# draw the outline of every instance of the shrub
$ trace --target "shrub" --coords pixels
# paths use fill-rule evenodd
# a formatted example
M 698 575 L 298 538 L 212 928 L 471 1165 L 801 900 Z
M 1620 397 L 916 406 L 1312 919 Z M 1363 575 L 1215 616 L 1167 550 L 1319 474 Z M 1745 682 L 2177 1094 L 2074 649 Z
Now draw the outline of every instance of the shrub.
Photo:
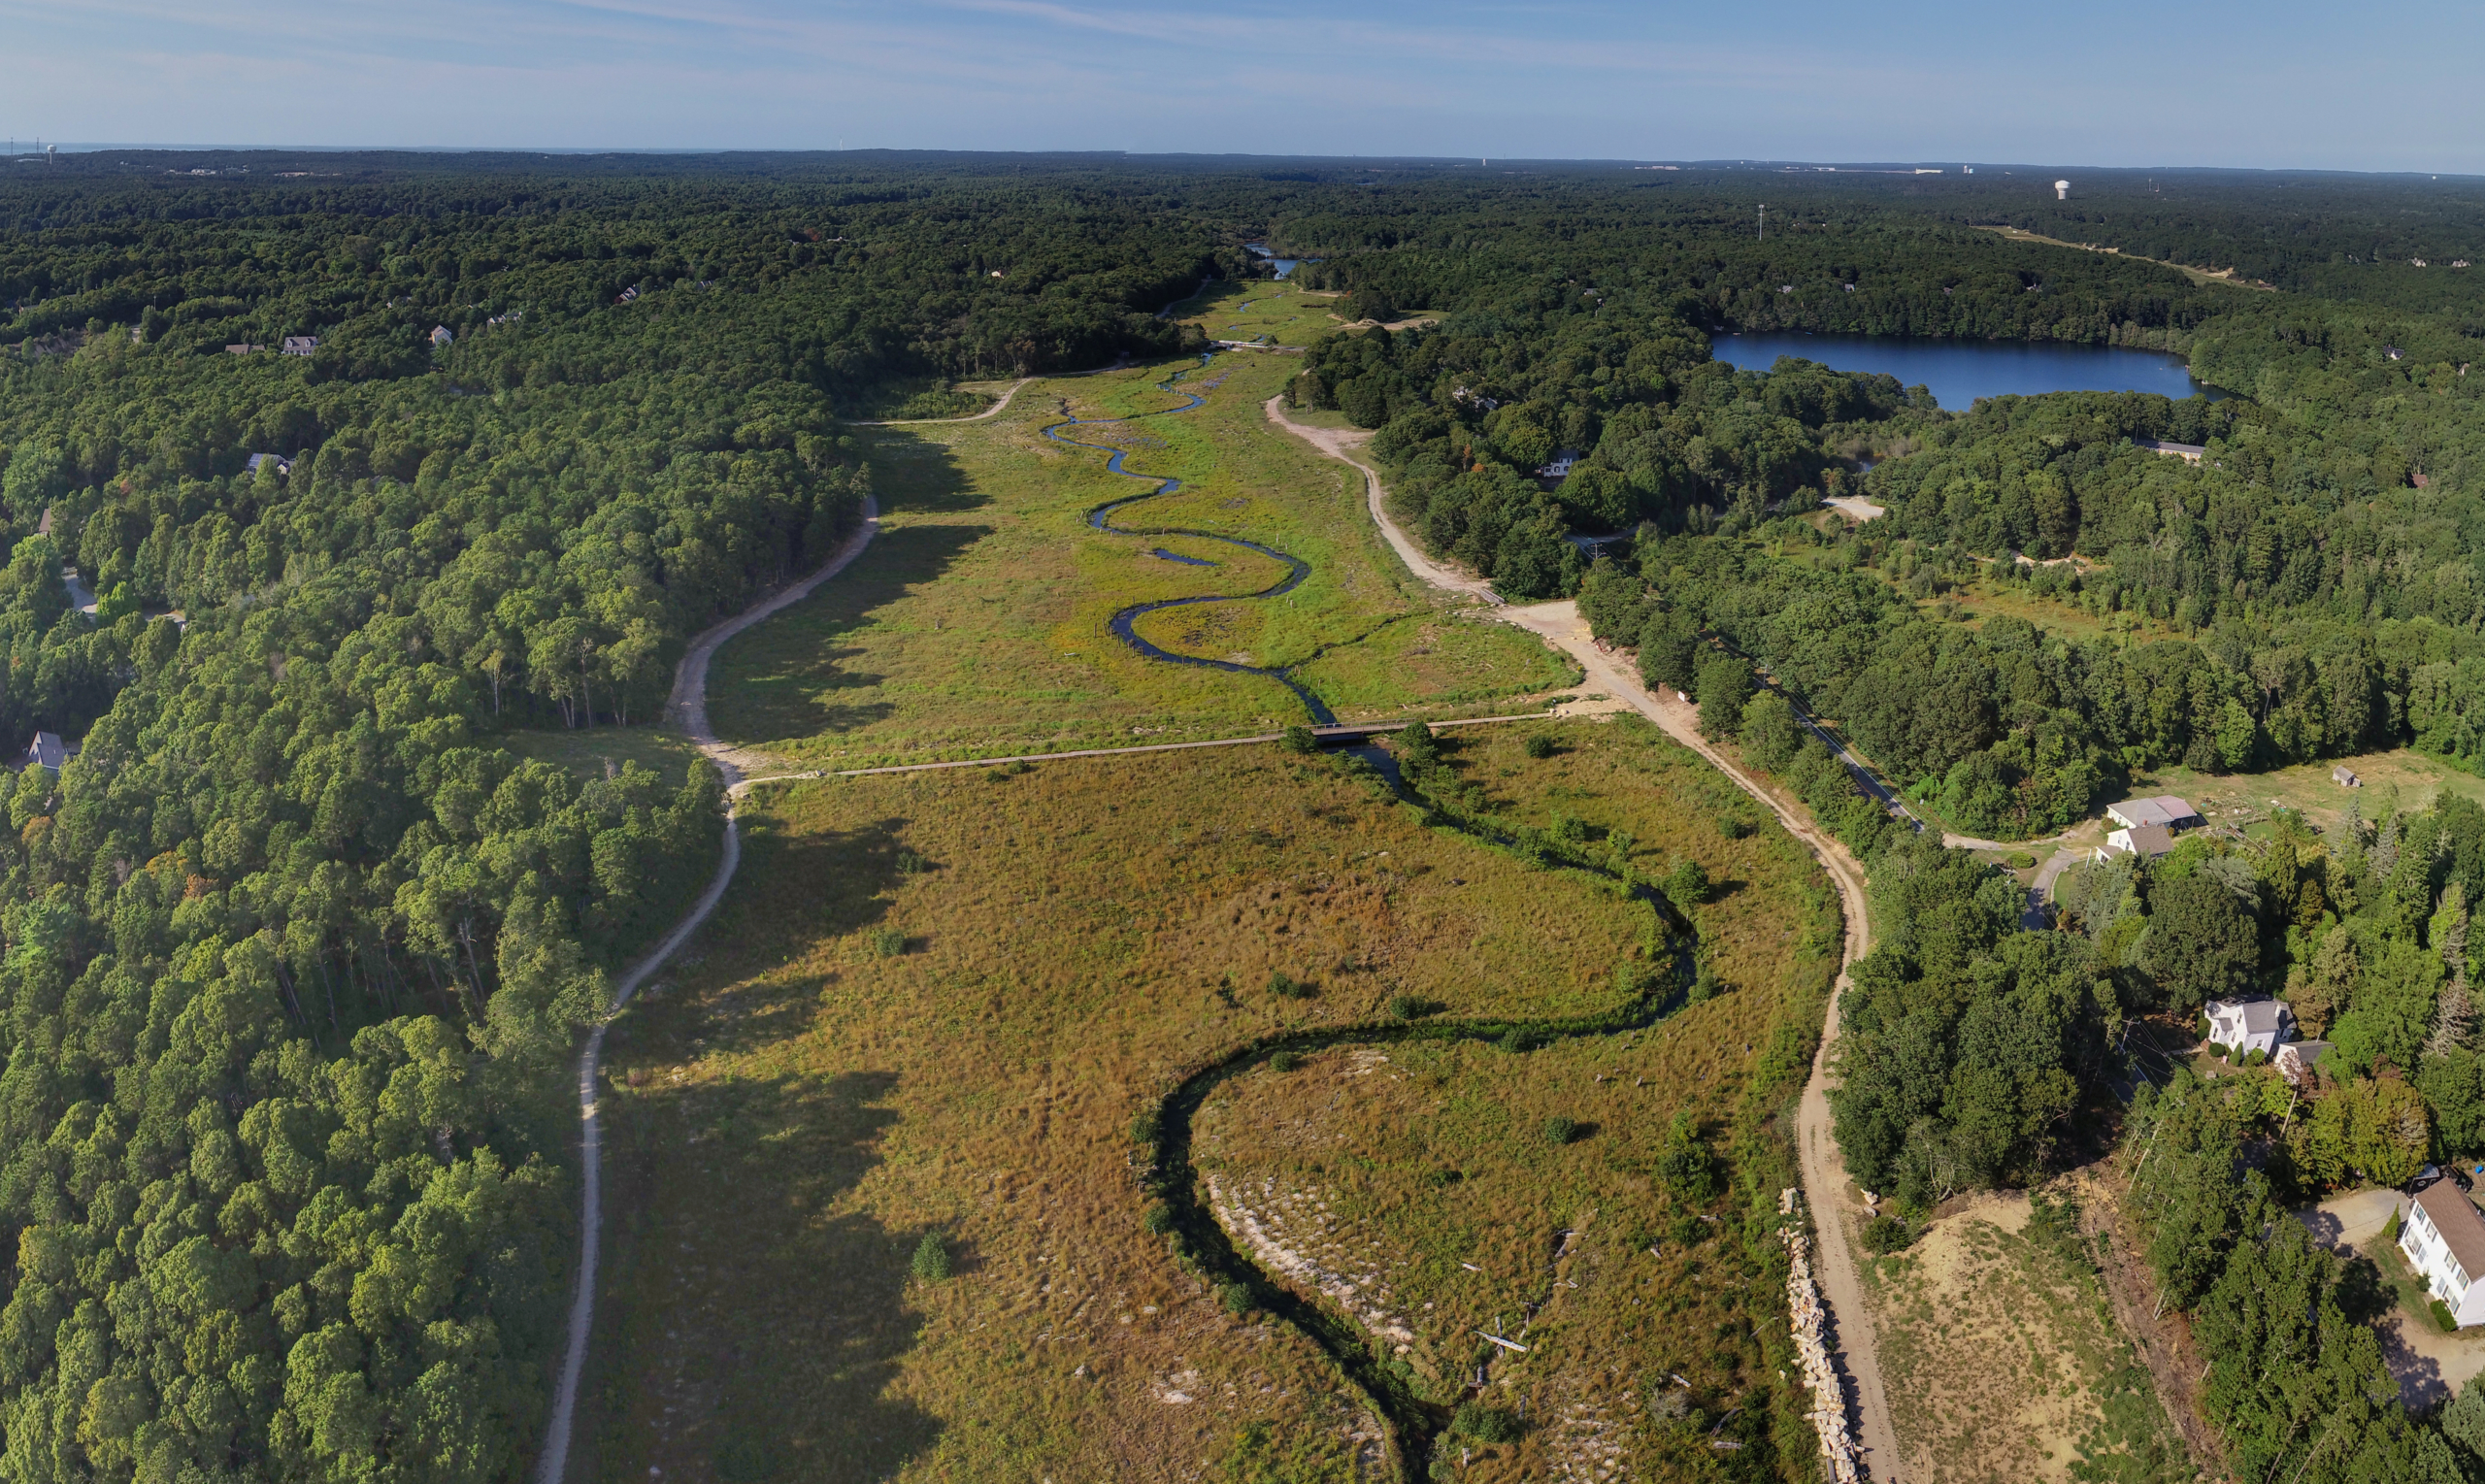
M 901 956 L 906 952 L 907 939 L 903 930 L 892 928 L 883 928 L 874 932 L 873 944 L 878 955 L 883 958 Z
M 1411 1021 L 1439 1013 L 1444 1007 L 1441 1003 L 1409 995 L 1394 995 L 1387 1003 L 1387 1011 L 1392 1018 L 1404 1021 Z
M 1553 757 L 1559 749 L 1555 739 L 1548 734 L 1539 733 L 1530 737 L 1525 743 L 1526 755 L 1532 759 L 1541 760 Z
M 1750 820 L 1742 815 L 1729 813 L 1720 815 L 1717 820 L 1717 828 L 1723 837 L 1730 840 L 1741 840 L 1755 833 L 1757 826 Z
M 1460 1403 L 1453 1415 L 1451 1429 L 1461 1436 L 1482 1443 L 1505 1443 L 1516 1441 L 1522 1434 L 1523 1425 L 1515 1413 L 1507 1409 L 1488 1406 L 1476 1402 Z
M 1255 1306 L 1251 1289 L 1241 1281 L 1224 1283 L 1218 1290 L 1220 1302 L 1229 1312 L 1238 1315 L 1245 1314 L 1251 1311 Z
M 2400 1210 L 2394 1206 L 2391 1214 L 2387 1220 L 2381 1234 L 2382 1239 L 2386 1242 L 2396 1241 L 2402 1231 L 2402 1219 Z
M 1271 1058 L 1268 1065 L 1275 1072 L 1282 1073 L 1297 1071 L 1303 1064 L 1303 1057 L 1297 1052 L 1287 1050 L 1276 1052 Z
M 930 869 L 930 863 L 925 857 L 911 848 L 902 848 L 897 851 L 894 864 L 900 874 L 909 876 L 920 874 Z
M 1130 1129 L 1131 1138 L 1135 1143 L 1152 1144 L 1157 1141 L 1160 1131 L 1158 1113 L 1154 1107 L 1147 1107 L 1135 1114 Z
M 1886 1254 L 1904 1249 L 1910 1244 L 1915 1234 L 1906 1222 L 1894 1216 L 1883 1215 L 1867 1224 L 1862 1234 L 1862 1241 L 1867 1249 L 1876 1254 Z
M 1297 980 L 1281 972 L 1272 973 L 1267 985 L 1267 992 L 1279 998 L 1300 1000 L 1311 998 L 1314 992 L 1313 986 L 1308 982 Z
M 1554 1115 L 1547 1118 L 1543 1126 L 1544 1137 L 1548 1142 L 1557 1146 L 1570 1144 L 1577 1139 L 1582 1132 L 1582 1127 L 1576 1120 L 1565 1115 Z
M 2255 1068 L 2263 1065 L 2268 1061 L 2267 1053 L 2261 1049 L 2256 1048 L 2246 1053 L 2242 1060 L 2242 1065 L 2247 1068 Z
M 1410 723 L 1397 735 L 1403 763 L 1420 768 L 1434 764 L 1439 758 L 1438 740 L 1427 724 L 1419 721 Z
M 1543 1039 L 1540 1033 L 1520 1028 L 1513 1027 L 1504 1033 L 1495 1043 L 1506 1052 L 1520 1053 L 1531 1052 L 1543 1044 Z
M 1318 740 L 1313 730 L 1307 725 L 1298 724 L 1285 727 L 1281 737 L 1281 744 L 1287 751 L 1302 755 L 1309 755 L 1318 752 Z
M 2223 1043 L 2211 1041 L 2207 1047 L 2211 1054 L 2223 1062 L 2229 1057 L 2230 1048 Z
M 2443 1301 L 2436 1299 L 2431 1301 L 2429 1305 L 2432 1316 L 2438 1327 L 2445 1334 L 2456 1333 L 2459 1327 L 2455 1314 Z
M 945 1243 L 937 1232 L 926 1232 L 911 1259 L 910 1268 L 913 1277 L 928 1283 L 945 1280 L 951 1273 L 951 1260 Z
M 1657 1162 L 1658 1179 L 1679 1200 L 1691 1205 L 1704 1205 L 1716 1198 L 1722 1185 L 1715 1156 L 1697 1138 L 1697 1132 L 1688 1113 L 1678 1111 L 1672 1122 L 1665 1148 Z
M 1143 1227 L 1151 1235 L 1162 1236 L 1172 1231 L 1175 1225 L 1175 1214 L 1170 1206 L 1160 1204 L 1148 1208 L 1143 1216 Z
M 1679 906 L 1705 905 L 1714 888 L 1704 866 L 1696 860 L 1686 860 L 1679 862 L 1664 882 L 1665 894 Z
M 1555 839 L 1565 843 L 1574 845 L 1584 843 L 1587 838 L 1587 830 L 1584 821 L 1558 811 L 1552 816 L 1549 832 Z

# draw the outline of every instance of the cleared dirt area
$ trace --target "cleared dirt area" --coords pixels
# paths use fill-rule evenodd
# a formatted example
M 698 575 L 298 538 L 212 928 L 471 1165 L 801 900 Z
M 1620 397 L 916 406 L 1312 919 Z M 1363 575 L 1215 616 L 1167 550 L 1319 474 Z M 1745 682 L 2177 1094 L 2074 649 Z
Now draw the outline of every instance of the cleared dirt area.
M 2157 1401 L 2149 1373 L 2110 1317 L 2092 1244 L 2079 1231 L 2067 1185 L 2041 1194 L 1981 1197 L 1937 1221 L 1905 1252 L 1871 1262 L 1869 1279 L 1877 1300 L 1881 1362 L 1898 1428 L 1908 1455 L 1905 1477 L 1927 1484 L 2107 1479 L 2136 1483 L 2190 1477 L 2192 1469 Z

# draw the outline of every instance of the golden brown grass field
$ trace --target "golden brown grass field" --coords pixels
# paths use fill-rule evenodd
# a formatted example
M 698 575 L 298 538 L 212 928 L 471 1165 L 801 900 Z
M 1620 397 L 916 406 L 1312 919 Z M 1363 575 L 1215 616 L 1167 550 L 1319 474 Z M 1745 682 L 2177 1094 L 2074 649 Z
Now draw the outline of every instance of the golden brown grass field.
M 1134 1121 L 1191 1069 L 1273 1029 L 1377 1022 L 1396 994 L 1439 1001 L 1442 1016 L 1575 1016 L 1615 1003 L 1618 967 L 1643 951 L 1647 909 L 1425 822 L 1371 782 L 1272 746 L 775 786 L 751 799 L 743 877 L 688 965 L 614 1029 L 604 1100 L 613 1134 L 612 1254 L 582 1435 L 606 1481 L 1383 1478 L 1379 1423 L 1335 1364 L 1289 1326 L 1228 1309 L 1147 1231 Z M 1314 1191 L 1361 1241 L 1382 1241 L 1393 1294 L 1424 1318 L 1407 1359 L 1444 1387 L 1473 1373 L 1460 1326 L 1532 1326 L 1529 1356 L 1492 1369 L 1488 1399 L 1529 1408 L 1529 1436 L 1470 1458 L 1464 1478 L 1541 1477 L 1559 1458 L 1616 1455 L 1635 1478 L 1805 1477 L 1811 1444 L 1780 1381 L 1783 1304 L 1768 1233 L 1782 1167 L 1771 1125 L 1799 1087 L 1839 940 L 1834 899 L 1810 860 L 1773 825 L 1730 836 L 1731 786 L 1645 725 L 1623 719 L 1476 728 L 1450 745 L 1451 761 L 1504 817 L 1542 826 L 1558 811 L 1631 836 L 1643 875 L 1695 858 L 1729 888 L 1698 912 L 1708 963 L 1727 989 L 1645 1033 L 1512 1053 L 1462 1041 L 1342 1049 L 1229 1081 L 1197 1126 L 1216 1133 L 1213 1173 Z M 1676 1210 L 1649 1180 L 1648 1158 L 1677 1107 L 1753 1174 L 1705 1211 Z M 909 1275 L 925 1233 L 943 1237 L 953 1270 L 939 1282 Z M 1553 1154 L 1540 1140 L 1553 1110 L 1594 1126 Z M 1269 993 L 1277 972 L 1313 984 L 1308 1000 Z M 1541 729 L 1564 750 L 1533 760 L 1521 743 Z
M 2089 1242 L 2075 1228 L 2075 1210 L 2054 1204 L 2034 1208 L 2026 1194 L 1978 1197 L 1938 1220 L 1905 1251 L 1869 1263 L 1887 1393 L 1910 1454 L 1908 1477 L 1934 1484 L 2015 1484 L 2020 1481 L 2109 1480 L 2134 1484 L 2191 1477 L 2193 1470 L 2162 1409 L 2148 1373 L 2110 1314 Z M 2094 1194 L 2077 1181 L 2065 1181 L 2043 1199 Z

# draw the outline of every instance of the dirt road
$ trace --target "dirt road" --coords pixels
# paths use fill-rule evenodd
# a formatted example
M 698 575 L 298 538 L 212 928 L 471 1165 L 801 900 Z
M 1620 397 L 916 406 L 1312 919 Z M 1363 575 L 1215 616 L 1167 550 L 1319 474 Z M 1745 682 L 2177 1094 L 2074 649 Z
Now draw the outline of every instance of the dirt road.
M 580 1053 L 578 1081 L 581 1121 L 581 1210 L 580 1242 L 562 1365 L 535 1472 L 539 1484 L 562 1484 L 580 1381 L 590 1340 L 600 1249 L 601 1152 L 598 1095 L 601 1051 L 607 1027 L 651 975 L 687 942 L 714 911 L 738 869 L 740 854 L 738 821 L 731 800 L 746 785 L 734 754 L 715 738 L 707 718 L 705 695 L 709 663 L 721 644 L 754 624 L 798 602 L 848 566 L 870 543 L 879 527 L 877 502 L 866 497 L 863 523 L 828 563 L 808 577 L 697 636 L 680 661 L 667 709 L 720 773 L 729 790 L 722 854 L 712 880 L 695 905 L 657 946 L 619 976 L 605 1015 L 590 1029 Z
M 1542 637 L 1582 665 L 1590 686 L 1621 699 L 1762 803 L 1817 856 L 1840 894 L 1846 926 L 1845 956 L 1836 989 L 1841 995 L 1849 982 L 1844 968 L 1871 949 L 1865 873 L 1845 847 L 1709 744 L 1698 732 L 1696 707 L 1649 691 L 1625 658 L 1598 646 L 1574 602 L 1508 607 L 1482 580 L 1457 573 L 1427 558 L 1386 513 L 1378 474 L 1357 455 L 1366 434 L 1305 427 L 1286 416 L 1279 398 L 1265 406 L 1269 419 L 1365 474 L 1369 510 L 1389 543 L 1415 576 L 1438 587 L 1474 596 L 1494 606 L 1496 616 Z M 1874 1478 L 1894 1482 L 1907 1475 L 1879 1372 L 1872 1319 L 1864 1298 L 1847 1217 L 1855 1205 L 1832 1129 L 1829 1064 L 1839 1027 L 1835 995 L 1826 1015 L 1821 1043 L 1799 1108 L 1797 1137 L 1804 1186 L 1817 1228 L 1815 1271 L 1834 1321 L 1839 1351 L 1851 1384 L 1860 1443 Z

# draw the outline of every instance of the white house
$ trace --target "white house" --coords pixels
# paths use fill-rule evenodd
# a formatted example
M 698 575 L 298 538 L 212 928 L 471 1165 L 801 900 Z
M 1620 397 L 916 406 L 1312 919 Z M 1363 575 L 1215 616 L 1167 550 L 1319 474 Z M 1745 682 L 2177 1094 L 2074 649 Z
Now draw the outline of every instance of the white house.
M 1551 461 L 1536 471 L 1541 478 L 1559 479 L 1567 478 L 1581 455 L 1574 449 L 1562 449 L 1557 452 Z
M 2202 817 L 2187 801 L 2171 795 L 2127 800 L 2108 807 L 2105 812 L 2111 822 L 2127 831 L 2157 827 L 2175 833 L 2200 826 L 2203 822 Z
M 2210 1025 L 2209 1041 L 2227 1046 L 2232 1057 L 2238 1061 L 2254 1050 L 2272 1057 L 2279 1046 L 2287 1041 L 2293 1030 L 2292 1014 L 2282 1001 L 2265 1000 L 2212 1002 L 2205 1009 Z
M 2123 853 L 2137 855 L 2143 860 L 2152 859 L 2170 853 L 2175 846 L 2171 833 L 2163 825 L 2119 830 L 2109 833 L 2104 846 L 2096 856 L 2101 862 L 2114 854 Z
M 437 325 L 430 336 L 430 343 L 436 347 L 446 347 L 453 343 L 453 333 L 444 325 Z
M 2472 1276 L 2485 1272 L 2485 1218 L 2455 1183 L 2446 1179 L 2435 1182 L 2414 1197 L 2403 1216 L 2399 1244 L 2414 1270 L 2427 1281 L 2430 1293 L 2451 1309 L 2460 1328 L 2485 1322 L 2485 1286 Z

